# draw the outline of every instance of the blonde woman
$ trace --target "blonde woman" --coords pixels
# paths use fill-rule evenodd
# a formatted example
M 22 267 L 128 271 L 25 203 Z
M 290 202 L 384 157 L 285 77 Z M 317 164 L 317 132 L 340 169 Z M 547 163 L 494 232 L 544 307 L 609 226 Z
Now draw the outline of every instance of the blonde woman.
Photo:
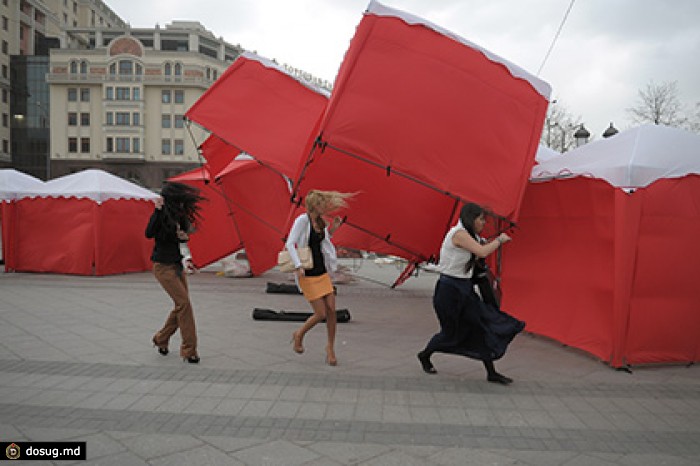
M 306 212 L 295 219 L 286 242 L 286 246 L 296 267 L 295 274 L 297 285 L 311 305 L 313 313 L 293 335 L 293 350 L 300 354 L 304 352 L 303 339 L 306 333 L 318 323 L 326 320 L 328 339 L 326 347 L 326 363 L 332 366 L 338 365 L 334 349 L 337 323 L 334 291 L 330 276 L 337 268 L 337 257 L 324 216 L 336 210 L 347 206 L 346 200 L 351 194 L 329 191 L 312 190 L 307 193 L 305 200 Z M 311 247 L 314 268 L 305 270 L 302 266 L 295 248 L 305 246 Z

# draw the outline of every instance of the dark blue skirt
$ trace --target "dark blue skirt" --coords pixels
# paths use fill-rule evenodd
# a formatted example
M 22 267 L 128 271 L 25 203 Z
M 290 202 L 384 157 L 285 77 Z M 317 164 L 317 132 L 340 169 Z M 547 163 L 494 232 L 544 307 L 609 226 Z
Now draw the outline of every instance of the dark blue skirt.
M 485 304 L 475 291 L 471 280 L 456 278 L 440 274 L 433 297 L 433 304 L 441 328 L 440 332 L 433 336 L 426 349 L 430 352 L 440 352 L 460 355 L 479 360 L 496 360 L 502 357 L 513 338 L 525 328 L 525 322 L 518 320 L 493 306 Z

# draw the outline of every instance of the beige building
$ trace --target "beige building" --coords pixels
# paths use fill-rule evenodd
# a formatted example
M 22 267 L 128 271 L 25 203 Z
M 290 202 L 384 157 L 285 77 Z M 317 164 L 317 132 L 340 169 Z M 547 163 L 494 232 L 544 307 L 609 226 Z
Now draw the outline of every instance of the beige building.
M 216 38 L 197 22 L 175 21 L 164 28 L 142 29 L 120 28 L 68 28 L 69 36 L 82 38 L 84 42 L 64 48 L 51 50 L 48 78 L 51 100 L 51 176 L 55 177 L 89 167 L 100 168 L 148 187 L 158 188 L 164 179 L 201 164 L 197 148 L 207 136 L 200 128 L 185 121 L 184 114 L 243 50 Z M 85 43 L 90 44 L 88 49 L 70 47 L 83 47 Z
M 35 75 L 47 64 L 41 57 L 48 57 L 50 49 L 80 42 L 80 38 L 71 36 L 67 28 L 84 27 L 98 27 L 109 28 L 114 26 L 125 27 L 126 23 L 120 18 L 101 0 L 0 0 L 0 41 L 2 49 L 0 55 L 0 81 L 2 125 L 0 129 L 0 167 L 12 166 L 40 177 L 46 177 L 48 138 L 41 129 L 47 130 L 49 109 L 48 92 L 43 89 L 39 81 L 46 81 Z

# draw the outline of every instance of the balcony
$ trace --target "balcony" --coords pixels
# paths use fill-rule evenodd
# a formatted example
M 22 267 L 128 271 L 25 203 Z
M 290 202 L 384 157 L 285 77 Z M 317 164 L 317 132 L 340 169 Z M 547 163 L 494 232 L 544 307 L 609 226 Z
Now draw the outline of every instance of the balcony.
M 144 153 L 127 153 L 109 152 L 105 152 L 99 155 L 102 161 L 107 162 L 130 163 L 146 163 L 146 157 Z
M 131 83 L 147 85 L 174 85 L 207 89 L 215 81 L 201 77 L 175 76 L 162 76 L 134 75 L 130 76 L 116 75 L 89 74 L 49 73 L 45 76 L 48 84 L 100 84 L 107 83 L 112 84 L 127 83 Z

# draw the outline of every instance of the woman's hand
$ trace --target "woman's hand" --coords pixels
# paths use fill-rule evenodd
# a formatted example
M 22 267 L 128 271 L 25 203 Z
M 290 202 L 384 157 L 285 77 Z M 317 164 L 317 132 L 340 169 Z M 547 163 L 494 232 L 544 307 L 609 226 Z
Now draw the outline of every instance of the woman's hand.
M 498 236 L 497 240 L 502 244 L 503 244 L 512 240 L 512 238 L 508 235 L 506 233 L 502 233 Z

